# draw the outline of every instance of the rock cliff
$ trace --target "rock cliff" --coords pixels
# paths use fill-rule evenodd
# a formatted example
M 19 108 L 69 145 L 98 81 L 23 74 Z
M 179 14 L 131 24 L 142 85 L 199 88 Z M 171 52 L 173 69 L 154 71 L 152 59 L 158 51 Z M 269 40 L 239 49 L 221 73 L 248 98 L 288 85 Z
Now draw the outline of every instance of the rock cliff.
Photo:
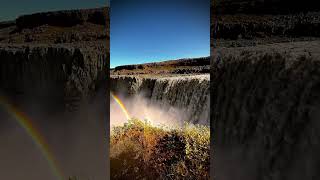
M 223 1 L 212 1 L 211 12 L 211 53 L 212 57 L 211 68 L 211 113 L 212 141 L 214 151 L 211 155 L 211 176 L 218 180 L 230 180 L 239 179 L 254 180 L 259 179 L 270 180 L 319 179 L 320 175 L 318 170 L 320 161 L 318 153 L 320 146 L 320 126 L 319 122 L 320 108 L 319 90 L 320 78 L 320 66 L 319 15 L 320 7 L 317 2 L 309 0 L 302 2 L 296 2 L 285 0 L 234 0 L 236 1 L 227 0 Z
M 0 28 L 0 91 L 4 94 L 10 94 L 10 96 L 23 98 L 28 97 L 35 101 L 39 100 L 43 103 L 58 104 L 56 107 L 63 107 L 68 110 L 76 110 L 79 101 L 86 100 L 95 95 L 97 88 L 105 83 L 107 79 L 109 66 L 109 7 L 103 8 L 59 11 L 39 13 L 28 15 L 23 15 L 17 18 L 16 21 L 4 22 Z
M 90 97 L 100 84 L 106 78 L 108 63 L 108 53 L 106 52 L 105 43 L 101 43 L 92 47 L 78 47 L 74 45 L 70 46 L 66 45 L 36 45 L 32 46 L 14 45 L 0 45 L 0 82 L 1 80 L 0 89 L 8 93 L 23 95 L 29 95 L 35 98 L 50 98 L 46 100 L 66 102 L 66 105 L 73 105 L 70 102 Z
M 102 9 L 98 9 L 49 12 L 21 16 L 16 21 L 0 22 L 0 140 L 1 146 L 7 148 L 0 148 L 0 179 L 44 179 L 48 180 L 67 179 L 104 179 L 108 176 L 108 164 L 105 158 L 108 143 L 106 143 L 106 132 L 109 128 L 106 119 L 108 113 L 106 92 L 109 73 L 109 26 L 108 13 L 106 22 Z M 50 160 L 46 161 L 50 155 Z M 53 161 L 55 165 L 51 167 Z
M 211 119 L 214 154 L 212 164 L 214 169 L 213 174 L 217 180 L 246 179 L 268 179 L 273 180 L 284 179 L 318 179 L 320 158 L 318 154 L 320 147 L 320 120 L 320 41 L 308 41 L 306 42 L 278 43 L 253 47 L 233 48 L 221 48 L 216 51 L 212 64 L 211 85 Z

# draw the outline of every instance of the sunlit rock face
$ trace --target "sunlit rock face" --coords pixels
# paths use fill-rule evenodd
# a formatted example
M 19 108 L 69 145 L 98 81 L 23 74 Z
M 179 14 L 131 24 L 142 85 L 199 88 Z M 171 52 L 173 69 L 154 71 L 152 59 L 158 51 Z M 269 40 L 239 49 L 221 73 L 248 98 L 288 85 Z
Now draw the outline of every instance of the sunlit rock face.
M 154 105 L 158 105 L 162 110 L 170 112 L 171 110 L 178 109 L 181 113 L 181 120 L 194 123 L 200 124 L 204 124 L 209 125 L 209 75 L 191 75 L 187 76 L 158 77 L 136 76 L 111 76 L 111 90 L 117 93 L 128 97 L 136 95 L 141 95 L 147 99 L 150 104 Z

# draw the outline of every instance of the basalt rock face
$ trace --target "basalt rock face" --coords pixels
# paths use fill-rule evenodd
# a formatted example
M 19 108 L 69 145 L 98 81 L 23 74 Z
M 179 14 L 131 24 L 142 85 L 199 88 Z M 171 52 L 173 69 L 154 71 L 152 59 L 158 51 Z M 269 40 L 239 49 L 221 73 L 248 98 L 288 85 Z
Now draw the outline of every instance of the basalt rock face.
M 42 99 L 45 101 L 64 105 L 69 110 L 74 110 L 76 102 L 90 97 L 106 78 L 108 66 L 108 55 L 105 43 L 96 43 L 92 46 L 70 45 L 27 45 L 0 45 L 0 87 L 2 92 L 8 94 L 15 96 L 33 97 L 33 99 Z
M 319 152 L 320 144 L 320 41 L 310 41 L 308 42 L 282 43 L 242 48 L 219 48 L 212 63 L 211 120 L 213 131 L 213 140 L 215 153 L 213 158 L 215 180 L 248 179 L 284 180 L 307 179 L 320 179 L 319 169 L 320 159 Z
M 187 121 L 198 124 L 204 124 L 209 125 L 209 75 L 192 75 L 190 76 L 156 77 L 130 76 L 111 76 L 111 90 L 119 94 L 130 96 L 137 95 L 135 94 L 143 95 L 150 103 L 158 105 L 165 110 L 169 110 L 170 107 L 176 108 L 185 112 L 185 116 Z

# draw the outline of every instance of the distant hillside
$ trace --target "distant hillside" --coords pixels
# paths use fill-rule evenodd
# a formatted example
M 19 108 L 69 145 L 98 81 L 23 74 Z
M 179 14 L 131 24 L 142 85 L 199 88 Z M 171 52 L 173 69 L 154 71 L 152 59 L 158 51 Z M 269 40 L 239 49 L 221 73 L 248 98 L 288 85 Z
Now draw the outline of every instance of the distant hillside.
M 8 27 L 13 26 L 15 25 L 15 21 L 2 21 L 4 22 L 0 22 L 0 28 L 4 28 Z
M 260 44 L 265 44 L 296 41 L 303 41 L 316 40 L 320 39 L 320 7 L 316 2 L 309 0 L 297 3 L 286 0 L 233 0 L 219 0 L 217 1 L 211 1 L 211 47 L 215 46 L 224 47 L 235 47 L 254 46 Z
M 123 74 L 180 74 L 201 73 L 209 73 L 210 65 L 210 57 L 202 57 L 198 58 L 182 59 L 174 60 L 170 60 L 166 61 L 149 63 L 128 65 L 118 66 L 111 70 L 111 74 L 115 74 L 119 75 Z
M 102 8 L 88 9 L 70 10 L 47 12 L 38 13 L 27 15 L 23 15 L 19 17 L 14 21 L 4 22 L 0 22 L 0 43 L 48 43 L 52 44 L 69 43 L 88 41 L 104 40 L 109 39 L 109 7 L 104 7 Z
M 103 8 L 88 9 L 72 10 L 57 11 L 49 12 L 37 13 L 29 15 L 25 15 L 21 16 L 16 19 L 16 24 L 18 29 L 21 30 L 25 28 L 32 28 L 43 25 L 47 24 L 48 25 L 66 27 L 74 26 L 80 24 L 86 23 L 90 23 L 102 25 L 107 25 L 107 22 L 109 22 L 109 18 L 108 13 L 109 9 L 107 6 Z
M 303 12 L 314 11 L 319 11 L 320 9 L 319 2 L 312 0 L 297 1 L 285 0 L 214 0 L 216 1 L 211 0 L 211 4 L 215 9 L 215 13 L 222 14 L 235 14 L 239 13 L 260 14 L 286 14 Z

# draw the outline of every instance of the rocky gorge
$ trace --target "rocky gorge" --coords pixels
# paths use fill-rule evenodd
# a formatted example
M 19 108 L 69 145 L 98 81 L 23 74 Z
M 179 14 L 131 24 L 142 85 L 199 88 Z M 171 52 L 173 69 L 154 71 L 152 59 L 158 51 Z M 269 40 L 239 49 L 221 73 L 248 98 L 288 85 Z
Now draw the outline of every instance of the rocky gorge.
M 215 153 L 213 164 L 216 164 L 214 173 L 217 179 L 231 179 L 236 178 L 225 171 L 226 167 L 233 170 L 235 176 L 247 179 L 258 179 L 262 178 L 271 179 L 292 179 L 311 178 L 319 175 L 316 167 L 319 159 L 315 152 L 319 149 L 319 127 L 320 98 L 319 90 L 320 76 L 320 61 L 319 41 L 282 43 L 245 48 L 223 48 L 219 50 L 220 55 L 218 60 L 213 63 L 211 98 L 211 121 L 214 134 L 213 136 Z
M 52 102 L 68 110 L 74 109 L 77 101 L 88 99 L 95 94 L 95 91 L 105 83 L 108 75 L 109 57 L 109 45 L 107 42 L 109 28 L 108 19 L 108 8 L 99 8 L 95 9 L 71 10 L 41 13 L 19 16 L 16 21 L 12 22 L 0 29 L 0 77 L 1 81 L 0 88 L 2 93 L 17 96 L 32 96 L 34 100 L 39 99 L 44 99 L 48 102 Z
M 0 22 L 0 143 L 2 148 L 0 149 L 1 169 L 0 179 L 45 179 L 49 180 L 64 179 L 106 179 L 108 172 L 106 154 L 107 145 L 105 138 L 108 123 L 106 123 L 107 105 L 106 95 L 109 72 L 109 7 L 91 9 L 81 9 L 45 12 L 19 16 L 16 20 Z
M 289 2 L 285 0 L 269 1 L 240 1 L 223 1 L 212 2 L 212 9 L 220 7 L 218 11 L 211 11 L 211 59 L 211 91 L 210 95 L 211 131 L 212 142 L 214 151 L 211 155 L 211 176 L 218 180 L 251 179 L 264 179 L 268 180 L 285 179 L 319 179 L 318 165 L 320 161 L 318 153 L 320 146 L 319 124 L 320 100 L 319 88 L 320 77 L 319 70 L 320 44 L 318 31 L 319 27 L 319 8 L 310 1 L 298 4 Z M 237 6 L 237 10 L 231 11 Z

